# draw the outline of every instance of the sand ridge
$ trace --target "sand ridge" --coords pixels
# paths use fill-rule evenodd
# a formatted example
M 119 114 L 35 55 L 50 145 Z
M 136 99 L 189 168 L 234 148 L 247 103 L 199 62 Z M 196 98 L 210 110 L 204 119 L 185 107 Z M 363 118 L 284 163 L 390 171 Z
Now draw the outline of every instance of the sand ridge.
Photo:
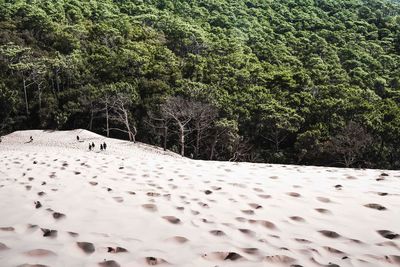
M 0 150 L 0 266 L 185 266 L 294 266 L 400 266 L 400 171 L 345 169 L 242 163 L 194 161 L 146 145 L 105 138 L 84 130 L 62 132 L 22 131 L 3 137 Z M 98 143 L 106 141 L 108 145 L 107 151 L 100 151 Z M 97 144 L 95 151 L 89 151 L 87 145 L 90 141 Z M 34 141 L 29 143 L 29 136 L 33 136 Z M 80 143 L 76 139 L 76 135 L 80 135 Z

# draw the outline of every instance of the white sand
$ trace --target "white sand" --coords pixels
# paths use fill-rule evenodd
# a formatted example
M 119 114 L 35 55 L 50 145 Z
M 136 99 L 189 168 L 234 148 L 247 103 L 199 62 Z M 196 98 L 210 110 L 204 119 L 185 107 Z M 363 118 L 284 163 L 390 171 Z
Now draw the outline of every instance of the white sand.
M 105 138 L 87 131 L 77 130 L 65 132 L 23 131 L 4 136 L 0 145 L 0 266 L 120 266 L 135 267 L 151 265 L 196 267 L 233 266 L 304 266 L 400 266 L 400 214 L 400 171 L 362 170 L 240 163 L 193 161 L 146 145 Z M 99 152 L 99 142 L 107 141 L 107 152 Z M 88 152 L 88 143 L 96 142 L 96 150 Z M 28 144 L 29 136 L 33 136 L 34 141 Z M 78 134 L 83 142 L 75 141 Z

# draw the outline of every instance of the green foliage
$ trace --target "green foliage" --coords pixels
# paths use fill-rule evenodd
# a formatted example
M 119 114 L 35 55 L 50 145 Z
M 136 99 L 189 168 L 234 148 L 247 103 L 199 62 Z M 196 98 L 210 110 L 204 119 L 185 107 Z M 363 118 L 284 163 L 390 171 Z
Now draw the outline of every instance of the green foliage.
M 121 93 L 130 97 L 129 117 L 134 118 L 138 139 L 155 144 L 159 137 L 153 137 L 148 127 L 146 113 L 155 112 L 168 96 L 179 96 L 209 104 L 218 109 L 218 119 L 207 132 L 201 144 L 202 157 L 221 160 L 242 159 L 275 162 L 335 165 L 334 158 L 338 151 L 324 149 L 327 143 L 342 135 L 351 120 L 362 127 L 372 139 L 364 153 L 357 154 L 357 166 L 400 168 L 399 138 L 400 134 L 400 8 L 399 1 L 377 0 L 259 1 L 193 0 L 174 1 L 168 0 L 130 1 L 92 0 L 32 1 L 0 1 L 0 131 L 6 132 L 23 128 L 88 128 L 103 133 L 105 105 L 111 96 Z M 167 144 L 170 148 L 177 145 L 177 136 L 172 132 Z M 189 153 L 196 134 L 192 132 L 186 136 Z

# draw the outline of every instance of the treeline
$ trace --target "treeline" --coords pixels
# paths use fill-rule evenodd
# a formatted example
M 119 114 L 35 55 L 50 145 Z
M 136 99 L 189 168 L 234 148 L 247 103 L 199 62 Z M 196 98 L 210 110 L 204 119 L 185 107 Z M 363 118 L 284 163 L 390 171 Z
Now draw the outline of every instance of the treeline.
M 400 5 L 397 1 L 374 0 L 262 0 L 179 0 L 101 0 L 81 1 L 7 0 L 0 3 L 0 132 L 4 134 L 14 130 L 35 128 L 54 129 L 86 128 L 105 135 L 155 144 L 193 158 L 203 159 L 384 168 L 400 169 Z

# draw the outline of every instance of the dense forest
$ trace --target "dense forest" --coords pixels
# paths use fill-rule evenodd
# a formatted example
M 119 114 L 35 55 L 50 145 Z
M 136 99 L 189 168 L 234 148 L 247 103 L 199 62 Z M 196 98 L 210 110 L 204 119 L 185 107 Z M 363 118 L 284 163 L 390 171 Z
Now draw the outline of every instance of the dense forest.
M 193 158 L 202 159 L 400 169 L 400 4 L 396 1 L 380 0 L 106 0 L 0 0 L 0 134 L 22 129 L 88 129 L 104 135 L 157 145 Z

